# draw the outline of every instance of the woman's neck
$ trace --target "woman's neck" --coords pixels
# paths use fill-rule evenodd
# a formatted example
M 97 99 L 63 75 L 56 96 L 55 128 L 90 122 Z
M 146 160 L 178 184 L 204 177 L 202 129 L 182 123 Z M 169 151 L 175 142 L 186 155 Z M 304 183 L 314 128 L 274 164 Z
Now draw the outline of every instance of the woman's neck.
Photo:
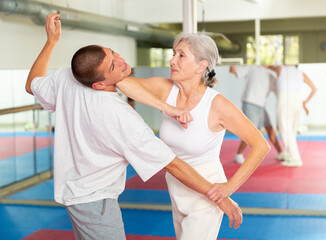
M 207 88 L 202 82 L 198 82 L 185 81 L 185 82 L 174 83 L 179 87 L 179 93 L 177 99 L 177 106 L 180 107 L 186 107 L 190 110 L 191 110 L 199 103 Z
M 204 93 L 207 87 L 201 82 L 188 80 L 187 81 L 175 83 L 179 88 L 179 93 L 182 97 L 189 98 L 200 95 Z

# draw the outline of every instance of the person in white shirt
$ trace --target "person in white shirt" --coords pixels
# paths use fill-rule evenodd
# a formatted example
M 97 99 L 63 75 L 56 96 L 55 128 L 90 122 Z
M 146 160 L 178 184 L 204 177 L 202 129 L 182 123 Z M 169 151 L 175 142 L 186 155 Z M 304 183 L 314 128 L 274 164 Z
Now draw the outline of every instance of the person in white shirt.
M 277 159 L 282 159 L 284 156 L 281 145 L 279 143 L 276 134 L 272 125 L 268 114 L 265 108 L 267 99 L 271 92 L 275 92 L 276 78 L 275 73 L 268 69 L 263 66 L 230 66 L 230 72 L 234 74 L 239 78 L 243 78 L 244 81 L 241 99 L 242 103 L 242 110 L 249 120 L 259 129 L 263 127 L 266 129 L 269 138 L 274 146 L 278 152 Z M 244 150 L 246 149 L 247 145 L 244 141 L 241 141 L 239 146 L 234 160 L 241 165 L 245 159 L 243 155 Z
M 61 35 L 61 23 L 59 19 L 59 14 L 49 14 L 47 18 L 46 26 L 47 40 L 44 47 L 31 68 L 25 87 L 27 92 L 34 95 L 45 109 L 51 112 L 56 112 L 56 130 L 54 148 L 54 171 L 55 201 L 65 205 L 74 229 L 75 239 L 100 239 L 123 240 L 125 236 L 121 213 L 117 200 L 118 196 L 124 191 L 126 176 L 126 167 L 130 163 L 144 181 L 145 181 L 164 168 L 185 185 L 203 195 L 210 191 L 220 196 L 215 202 L 229 217 L 231 226 L 238 228 L 242 221 L 241 209 L 229 198 L 220 194 L 216 191 L 216 184 L 211 183 L 202 177 L 187 164 L 178 158 L 161 140 L 157 138 L 139 115 L 125 102 L 117 95 L 116 87 L 122 79 L 130 74 L 130 67 L 119 54 L 110 49 L 95 45 L 85 47 L 77 51 L 73 58 L 71 68 L 61 68 L 51 75 L 47 77 L 48 64 L 53 51 Z M 147 91 L 143 91 L 142 96 L 150 95 L 151 105 L 173 116 L 186 127 L 191 118 L 188 111 L 173 108 L 154 97 Z M 119 87 L 123 90 L 126 83 Z
M 307 104 L 315 94 L 317 90 L 316 86 L 306 74 L 299 70 L 297 66 L 291 65 L 283 66 L 270 66 L 270 69 L 274 70 L 278 76 L 277 81 L 277 119 L 278 127 L 284 146 L 284 161 L 281 162 L 281 165 L 291 167 L 299 167 L 303 164 L 296 139 L 298 126 L 300 118 L 301 108 L 303 108 L 308 116 L 309 112 Z M 302 102 L 301 93 L 302 87 L 305 82 L 311 91 L 306 99 Z

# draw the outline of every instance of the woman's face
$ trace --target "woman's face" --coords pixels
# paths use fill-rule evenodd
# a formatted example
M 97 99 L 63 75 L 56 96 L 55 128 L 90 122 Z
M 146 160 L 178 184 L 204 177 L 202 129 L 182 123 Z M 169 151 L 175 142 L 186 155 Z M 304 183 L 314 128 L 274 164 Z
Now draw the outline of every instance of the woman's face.
M 173 57 L 170 62 L 171 70 L 171 72 L 170 79 L 174 81 L 181 81 L 193 78 L 196 74 L 197 74 L 199 65 L 200 64 L 195 61 L 195 57 L 190 50 L 189 45 L 187 44 L 183 41 L 182 41 L 173 49 L 174 55 L 173 53 Z

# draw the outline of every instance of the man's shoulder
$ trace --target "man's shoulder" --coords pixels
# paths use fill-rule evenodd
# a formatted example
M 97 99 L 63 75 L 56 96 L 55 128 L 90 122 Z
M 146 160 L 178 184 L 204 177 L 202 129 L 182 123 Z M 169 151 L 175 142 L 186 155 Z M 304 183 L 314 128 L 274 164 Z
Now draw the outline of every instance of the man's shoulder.
M 130 106 L 130 105 L 123 100 L 116 92 L 108 92 L 91 89 L 92 93 L 96 95 L 99 99 L 100 98 L 99 100 L 104 108 L 110 107 L 111 111 L 124 112 L 135 112 Z
M 69 78 L 73 78 L 73 75 L 70 67 L 62 67 L 64 68 L 60 68 L 56 70 L 54 70 L 53 74 L 54 76 L 58 76 L 63 77 L 63 76 Z
M 77 90 L 85 88 L 88 88 L 75 79 L 75 78 L 70 67 L 63 67 L 65 68 L 60 68 L 54 71 L 54 72 L 52 75 L 53 80 L 56 82 L 56 85 L 73 87 L 74 88 Z
M 114 93 L 102 92 L 99 95 L 101 103 L 101 108 L 102 108 L 101 112 L 108 111 L 109 111 L 109 115 L 116 115 L 116 118 L 122 120 L 120 121 L 125 121 L 130 122 L 132 118 L 132 121 L 143 121 L 142 117 L 126 102 L 117 94 L 119 93 Z M 93 90 L 96 91 L 98 90 Z

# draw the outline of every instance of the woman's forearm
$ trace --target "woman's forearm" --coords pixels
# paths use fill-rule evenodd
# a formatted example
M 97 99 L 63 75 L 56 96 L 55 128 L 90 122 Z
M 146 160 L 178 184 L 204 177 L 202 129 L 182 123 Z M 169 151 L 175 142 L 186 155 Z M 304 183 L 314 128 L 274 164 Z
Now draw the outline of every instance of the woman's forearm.
M 158 97 L 151 92 L 144 86 L 133 77 L 127 77 L 121 81 L 116 85 L 122 92 L 130 98 L 134 99 L 136 101 L 149 106 L 157 109 L 165 113 L 169 116 L 179 121 L 181 125 L 185 128 L 187 128 L 187 123 L 193 120 L 189 110 L 183 108 L 179 108 L 169 105 L 163 101 Z
M 262 135 L 260 141 L 256 141 L 256 144 L 250 148 L 250 150 L 244 162 L 241 166 L 231 178 L 230 178 L 228 183 L 229 183 L 233 192 L 235 192 L 239 187 L 243 185 L 246 181 L 256 169 L 270 150 L 270 147 L 265 139 L 264 139 Z
M 127 77 L 115 85 L 124 93 L 124 94 L 130 98 L 134 99 L 136 101 L 149 106 L 157 109 L 164 112 L 167 106 L 168 105 L 156 96 L 154 95 L 135 79 L 132 77 Z

